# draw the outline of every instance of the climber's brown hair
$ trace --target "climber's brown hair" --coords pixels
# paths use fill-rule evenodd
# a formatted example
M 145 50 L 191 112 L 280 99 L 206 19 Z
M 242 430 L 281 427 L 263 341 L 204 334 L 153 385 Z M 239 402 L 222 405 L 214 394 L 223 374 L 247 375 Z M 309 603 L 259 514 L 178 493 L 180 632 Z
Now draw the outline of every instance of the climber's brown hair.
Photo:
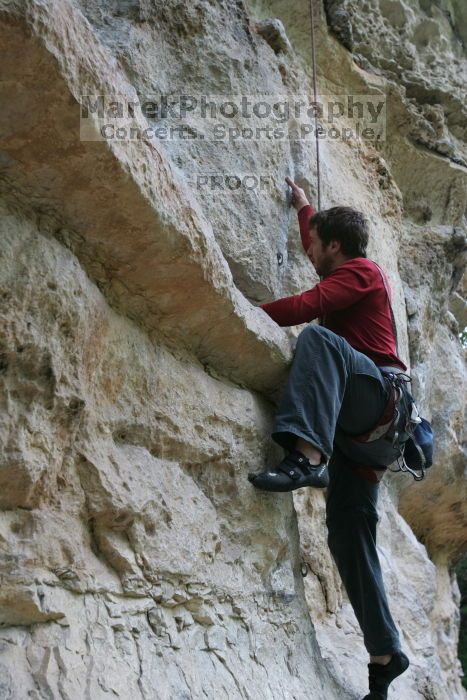
M 341 250 L 343 254 L 352 257 L 366 257 L 366 252 L 369 236 L 369 228 L 368 221 L 362 213 L 348 206 L 337 206 L 329 209 L 317 212 L 309 219 L 309 229 L 315 229 L 322 242 L 327 246 L 332 241 L 337 241 L 341 243 Z

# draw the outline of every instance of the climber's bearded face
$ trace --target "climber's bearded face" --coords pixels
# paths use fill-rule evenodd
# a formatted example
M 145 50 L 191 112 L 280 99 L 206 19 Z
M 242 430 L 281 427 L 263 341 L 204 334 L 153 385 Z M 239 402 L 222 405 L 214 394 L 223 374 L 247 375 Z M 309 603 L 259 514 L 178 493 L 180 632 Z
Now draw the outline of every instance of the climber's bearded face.
M 316 230 L 312 228 L 310 231 L 310 244 L 307 250 L 307 254 L 317 273 L 321 277 L 325 277 L 333 271 L 337 265 L 337 257 L 341 246 L 334 241 L 326 245 L 320 238 Z

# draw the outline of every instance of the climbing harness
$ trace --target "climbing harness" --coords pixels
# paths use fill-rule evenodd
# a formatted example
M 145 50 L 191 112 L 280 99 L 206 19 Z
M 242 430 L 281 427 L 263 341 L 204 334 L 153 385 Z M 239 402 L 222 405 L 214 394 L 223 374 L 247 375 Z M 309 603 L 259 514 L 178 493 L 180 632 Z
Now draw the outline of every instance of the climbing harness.
M 394 459 L 397 463 L 397 467 L 389 470 L 409 472 L 417 482 L 425 478 L 425 470 L 432 465 L 433 454 L 433 433 L 430 423 L 420 416 L 414 399 L 408 389 L 408 385 L 413 381 L 409 376 L 401 371 L 380 367 L 381 372 L 388 385 L 389 395 L 385 410 L 376 425 L 366 433 L 352 438 L 355 442 L 363 444 L 373 443 L 379 440 L 392 443 L 394 451 Z M 399 353 L 397 331 L 388 284 L 384 273 L 377 263 L 374 263 L 380 273 L 387 295 L 397 355 Z
M 383 469 L 387 467 L 393 472 L 402 471 L 410 473 L 417 482 L 425 477 L 425 470 L 432 465 L 432 432 L 430 424 L 420 416 L 414 400 L 408 389 L 411 379 L 408 375 L 399 370 L 379 367 L 388 388 L 388 398 L 384 412 L 376 424 L 366 433 L 358 435 L 347 435 L 346 439 L 352 442 L 357 453 L 374 462 L 374 469 Z M 397 462 L 397 467 L 392 469 L 389 465 Z
M 383 374 L 396 393 L 394 418 L 391 428 L 386 435 L 386 439 L 392 439 L 392 445 L 399 453 L 396 460 L 397 468 L 388 468 L 394 472 L 402 471 L 410 473 L 416 481 L 421 481 L 425 476 L 425 470 L 432 465 L 432 432 L 430 424 L 420 416 L 414 400 L 408 389 L 408 385 L 412 380 L 408 375 L 402 372 L 398 373 L 388 372 L 381 370 Z
M 321 208 L 321 193 L 320 170 L 320 157 L 319 150 L 318 127 L 317 104 L 317 89 L 316 66 L 315 43 L 315 28 L 314 19 L 313 0 L 309 0 L 310 12 L 310 24 L 311 46 L 312 61 L 313 81 L 314 116 L 315 133 L 316 155 L 317 179 L 317 206 L 318 212 Z

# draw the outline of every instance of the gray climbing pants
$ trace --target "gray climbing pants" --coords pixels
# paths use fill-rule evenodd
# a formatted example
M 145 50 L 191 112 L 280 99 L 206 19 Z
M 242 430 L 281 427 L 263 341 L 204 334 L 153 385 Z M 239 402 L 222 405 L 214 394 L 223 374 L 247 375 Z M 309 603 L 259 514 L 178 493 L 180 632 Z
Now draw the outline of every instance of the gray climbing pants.
M 389 610 L 376 545 L 377 508 L 379 481 L 386 467 L 394 461 L 396 454 L 391 444 L 378 442 L 374 447 L 375 456 L 372 464 L 371 444 L 363 448 L 349 437 L 363 434 L 373 428 L 383 414 L 388 398 L 387 385 L 380 370 L 371 359 L 351 347 L 345 339 L 320 326 L 309 324 L 299 335 L 290 372 L 277 412 L 272 438 L 286 449 L 293 449 L 298 436 L 317 447 L 328 460 L 330 481 L 326 497 L 326 522 L 328 530 L 328 544 L 363 634 L 365 646 L 370 655 L 385 655 L 400 649 L 399 635 Z

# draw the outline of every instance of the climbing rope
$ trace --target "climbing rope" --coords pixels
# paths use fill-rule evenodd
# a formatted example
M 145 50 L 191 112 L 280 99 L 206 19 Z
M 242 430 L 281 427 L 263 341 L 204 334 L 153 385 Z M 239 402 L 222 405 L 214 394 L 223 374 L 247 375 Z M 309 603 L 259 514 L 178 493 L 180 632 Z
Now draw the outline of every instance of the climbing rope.
M 313 85 L 314 113 L 315 139 L 316 149 L 317 184 L 317 209 L 321 210 L 321 193 L 320 170 L 319 142 L 317 128 L 318 130 L 317 105 L 317 90 L 316 67 L 315 42 L 315 30 L 313 4 L 313 0 L 309 0 L 310 14 L 311 53 L 312 57 Z

